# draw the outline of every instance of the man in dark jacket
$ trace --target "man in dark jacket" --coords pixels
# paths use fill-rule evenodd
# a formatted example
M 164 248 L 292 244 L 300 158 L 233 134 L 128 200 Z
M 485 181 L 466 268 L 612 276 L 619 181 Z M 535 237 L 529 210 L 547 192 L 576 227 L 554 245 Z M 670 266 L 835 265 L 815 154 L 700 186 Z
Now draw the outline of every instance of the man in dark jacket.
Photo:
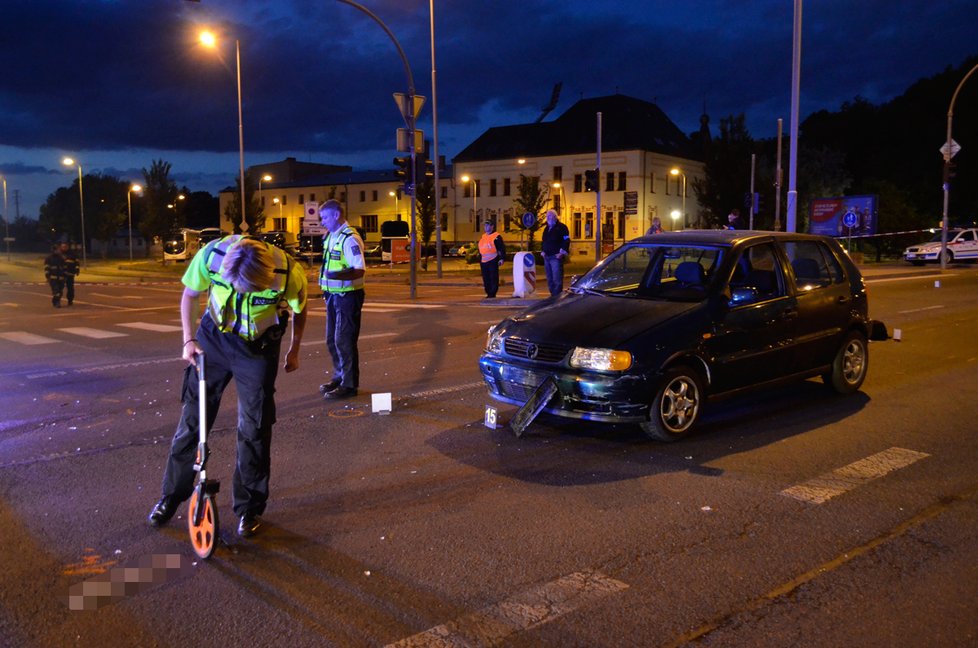
M 548 287 L 551 296 L 555 296 L 563 290 L 563 264 L 569 255 L 570 236 L 567 226 L 560 222 L 555 211 L 551 209 L 546 212 L 546 224 L 542 237 L 542 250 L 544 257 L 544 263 Z
M 64 263 L 64 276 L 65 296 L 67 300 L 67 305 L 72 307 L 75 294 L 74 285 L 75 278 L 80 272 L 80 266 L 77 258 L 71 250 L 68 243 L 61 243 L 60 250 Z
M 51 254 L 46 257 L 44 263 L 45 273 L 45 277 L 51 289 L 53 307 L 57 308 L 61 308 L 61 301 L 64 288 L 65 266 L 65 260 L 60 251 L 60 244 L 53 245 Z

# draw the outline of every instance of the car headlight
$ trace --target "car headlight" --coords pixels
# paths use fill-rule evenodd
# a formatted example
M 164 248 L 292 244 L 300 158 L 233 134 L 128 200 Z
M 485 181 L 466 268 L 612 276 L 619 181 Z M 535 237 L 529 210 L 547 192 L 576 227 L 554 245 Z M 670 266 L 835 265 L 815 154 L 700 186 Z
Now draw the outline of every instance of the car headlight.
M 570 365 L 576 368 L 601 371 L 625 371 L 632 365 L 632 357 L 630 352 L 625 351 L 576 347 L 573 351 L 570 361 Z
M 502 337 L 496 334 L 496 331 L 499 325 L 494 325 L 488 328 L 487 335 L 486 349 L 488 353 L 498 354 L 502 352 Z

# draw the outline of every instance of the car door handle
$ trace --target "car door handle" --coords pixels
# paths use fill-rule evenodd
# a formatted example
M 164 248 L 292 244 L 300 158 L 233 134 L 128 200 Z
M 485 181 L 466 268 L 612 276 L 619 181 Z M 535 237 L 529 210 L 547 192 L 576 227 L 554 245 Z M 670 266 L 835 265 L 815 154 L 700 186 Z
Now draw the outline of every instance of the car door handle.
M 798 310 L 794 308 L 790 308 L 782 311 L 780 317 L 783 320 L 790 320 L 798 318 Z
M 841 304 L 845 304 L 849 301 L 849 297 L 844 295 L 837 297 L 837 303 Z

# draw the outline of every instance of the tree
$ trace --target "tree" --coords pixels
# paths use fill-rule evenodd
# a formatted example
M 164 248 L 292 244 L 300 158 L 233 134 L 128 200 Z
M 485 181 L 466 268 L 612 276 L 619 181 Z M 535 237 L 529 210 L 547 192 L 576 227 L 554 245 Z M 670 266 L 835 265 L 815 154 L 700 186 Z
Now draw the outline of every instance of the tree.
M 107 240 L 112 238 L 127 219 L 126 197 L 127 185 L 114 177 L 100 174 L 85 174 L 82 179 L 85 216 L 86 247 L 90 247 L 90 239 Z M 51 241 L 62 238 L 77 242 L 81 241 L 81 222 L 78 179 L 69 188 L 60 188 L 50 195 L 39 211 L 38 230 L 42 237 Z
M 427 270 L 427 250 L 436 225 L 435 212 L 435 191 L 433 178 L 425 176 L 416 186 L 416 203 L 418 224 L 420 228 L 422 257 L 422 268 Z
M 175 208 L 167 207 L 175 204 L 178 193 L 175 182 L 169 178 L 171 164 L 162 160 L 153 160 L 150 170 L 142 169 L 144 180 L 142 217 L 138 225 L 139 230 L 148 241 L 155 237 L 162 237 L 173 229 L 182 226 L 182 213 Z
M 533 251 L 534 245 L 535 233 L 544 224 L 543 212 L 549 198 L 549 185 L 541 182 L 541 176 L 526 176 L 521 174 L 516 197 L 513 202 L 517 212 L 516 221 L 519 229 L 528 233 L 528 251 Z M 525 227 L 521 217 L 524 213 L 529 213 L 535 216 L 533 223 L 530 227 Z
M 745 117 L 742 112 L 739 116 L 729 116 L 720 120 L 718 136 L 712 140 L 707 150 L 703 178 L 693 179 L 693 189 L 699 204 L 705 208 L 705 226 L 725 226 L 726 215 L 734 206 L 743 209 L 745 194 L 749 191 L 750 167 L 751 155 L 754 151 L 754 143 L 745 125 Z

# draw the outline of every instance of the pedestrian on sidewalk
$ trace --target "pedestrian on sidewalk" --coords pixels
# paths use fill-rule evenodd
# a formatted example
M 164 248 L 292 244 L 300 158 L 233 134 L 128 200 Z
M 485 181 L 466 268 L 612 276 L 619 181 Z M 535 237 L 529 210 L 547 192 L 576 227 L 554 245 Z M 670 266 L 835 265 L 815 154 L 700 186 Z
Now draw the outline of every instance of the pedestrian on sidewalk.
M 563 265 L 569 255 L 570 236 L 567 226 L 559 221 L 555 210 L 551 209 L 546 212 L 546 224 L 542 237 L 542 250 L 544 257 L 544 264 L 548 287 L 551 296 L 557 296 L 563 289 Z
M 480 255 L 480 269 L 487 298 L 495 298 L 499 287 L 499 268 L 504 263 L 506 254 L 505 245 L 501 236 L 495 229 L 495 223 L 490 219 L 486 219 L 484 226 L 484 233 L 478 243 L 478 247 Z
M 331 199 L 322 204 L 319 211 L 322 226 L 328 230 L 323 249 L 323 259 L 319 280 L 326 306 L 326 340 L 333 366 L 332 380 L 320 386 L 320 393 L 328 400 L 357 396 L 359 384 L 359 365 L 358 344 L 365 293 L 364 287 L 365 263 L 363 255 L 364 246 L 360 235 L 347 221 L 339 201 Z
M 60 308 L 64 289 L 65 271 L 65 260 L 61 252 L 61 246 L 58 244 L 53 244 L 51 254 L 46 257 L 44 263 L 45 277 L 50 287 L 52 296 L 52 306 L 56 308 Z
M 64 261 L 64 274 L 65 296 L 67 300 L 67 305 L 72 307 L 75 294 L 74 282 L 75 278 L 80 272 L 80 265 L 77 258 L 67 242 L 63 242 L 60 247 L 60 251 Z

